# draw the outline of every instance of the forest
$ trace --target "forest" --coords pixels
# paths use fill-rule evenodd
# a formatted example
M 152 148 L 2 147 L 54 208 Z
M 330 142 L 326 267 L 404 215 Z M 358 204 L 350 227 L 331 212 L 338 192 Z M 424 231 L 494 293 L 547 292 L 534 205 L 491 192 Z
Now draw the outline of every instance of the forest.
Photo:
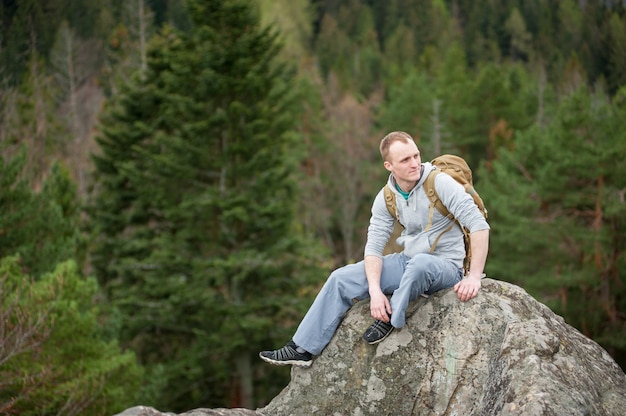
M 415 137 L 424 161 L 446 152 L 463 156 L 473 169 L 475 186 L 488 208 L 491 237 L 486 276 L 519 285 L 601 346 L 626 370 L 626 3 L 617 1 L 529 0 L 1 0 L 0 13 L 0 415 L 111 415 L 139 404 L 177 413 L 197 408 L 264 407 L 290 380 L 289 368 L 264 365 L 257 352 L 281 346 L 287 341 L 332 269 L 361 260 L 372 201 L 388 178 L 378 151 L 379 139 L 392 130 L 404 130 Z

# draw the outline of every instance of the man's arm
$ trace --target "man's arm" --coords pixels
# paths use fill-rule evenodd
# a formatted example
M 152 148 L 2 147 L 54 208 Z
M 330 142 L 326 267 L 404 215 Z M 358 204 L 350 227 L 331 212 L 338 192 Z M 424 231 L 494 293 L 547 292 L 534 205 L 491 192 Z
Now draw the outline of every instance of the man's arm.
M 470 263 L 470 268 L 468 276 L 464 277 L 461 281 L 454 286 L 454 290 L 461 301 L 466 301 L 476 296 L 481 286 L 481 280 L 485 265 L 488 251 L 489 239 L 489 230 L 485 229 L 474 232 L 470 234 L 470 242 L 472 255 Z
M 389 301 L 385 294 L 381 291 L 380 282 L 383 262 L 381 258 L 373 255 L 368 255 L 364 257 L 365 271 L 367 277 L 369 294 L 370 294 L 370 307 L 371 315 L 374 319 L 389 322 L 389 317 L 392 312 Z

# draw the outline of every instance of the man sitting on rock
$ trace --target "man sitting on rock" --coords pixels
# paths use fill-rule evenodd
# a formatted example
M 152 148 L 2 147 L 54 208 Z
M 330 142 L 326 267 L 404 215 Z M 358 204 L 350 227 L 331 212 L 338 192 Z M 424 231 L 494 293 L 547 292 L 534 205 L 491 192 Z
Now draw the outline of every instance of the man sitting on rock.
M 395 219 L 388 210 L 383 189 L 377 195 L 373 203 L 363 261 L 344 266 L 332 272 L 296 331 L 291 341 L 278 350 L 260 352 L 260 357 L 271 364 L 282 365 L 311 366 L 313 355 L 319 355 L 329 342 L 354 299 L 361 300 L 369 297 L 371 314 L 375 321 L 364 333 L 363 339 L 370 344 L 380 343 L 396 328 L 402 328 L 405 323 L 405 311 L 409 303 L 421 295 L 453 287 L 461 301 L 466 301 L 478 295 L 488 250 L 489 226 L 472 198 L 458 182 L 448 175 L 440 174 L 435 177 L 434 186 L 439 198 L 454 218 L 443 216 L 436 208 L 433 213 L 423 185 L 430 172 L 436 168 L 430 163 L 422 163 L 420 153 L 412 137 L 405 132 L 391 132 L 381 140 L 380 149 L 385 168 L 390 172 L 388 183 L 396 199 L 398 221 L 406 228 L 396 242 L 404 248 L 402 252 L 383 256 L 383 251 L 393 230 Z M 469 229 L 472 254 L 469 272 L 464 276 L 463 261 L 466 255 L 462 228 L 458 224 Z

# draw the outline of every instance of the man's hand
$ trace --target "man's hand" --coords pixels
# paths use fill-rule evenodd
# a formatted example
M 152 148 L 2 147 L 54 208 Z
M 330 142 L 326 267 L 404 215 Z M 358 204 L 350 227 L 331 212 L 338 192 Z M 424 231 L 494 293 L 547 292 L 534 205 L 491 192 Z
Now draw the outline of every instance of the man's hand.
M 374 319 L 386 322 L 390 321 L 389 317 L 392 313 L 389 301 L 386 296 L 382 291 L 380 287 L 380 278 L 382 270 L 382 259 L 378 257 L 369 255 L 370 256 L 365 256 L 365 270 L 367 278 L 370 297 L 370 307 L 371 315 Z
M 481 277 L 468 277 L 463 279 L 454 286 L 454 290 L 457 294 L 459 299 L 464 302 L 473 298 L 477 295 L 481 287 Z
M 485 265 L 488 250 L 489 234 L 488 228 L 470 233 L 470 242 L 472 250 L 472 254 L 468 276 L 454 286 L 454 290 L 457 294 L 459 299 L 464 302 L 473 298 L 477 295 L 481 287 L 481 279 L 484 275 L 483 272 Z
M 392 312 L 389 301 L 387 297 L 383 292 L 379 290 L 373 294 L 370 294 L 370 307 L 371 315 L 374 319 L 379 320 L 386 322 L 390 321 L 390 317 Z

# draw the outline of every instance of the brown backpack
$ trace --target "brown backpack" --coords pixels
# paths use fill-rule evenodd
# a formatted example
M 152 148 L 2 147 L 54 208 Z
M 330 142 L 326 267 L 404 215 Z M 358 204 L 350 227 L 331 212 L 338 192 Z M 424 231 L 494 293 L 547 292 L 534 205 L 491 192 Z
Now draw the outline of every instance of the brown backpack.
M 456 155 L 444 154 L 430 161 L 436 168 L 430 172 L 424 183 L 424 189 L 430 201 L 429 212 L 429 221 L 424 231 L 428 231 L 431 227 L 435 207 L 442 215 L 454 221 L 450 226 L 439 234 L 432 245 L 430 252 L 434 252 L 438 242 L 442 235 L 451 229 L 457 221 L 441 201 L 435 189 L 434 182 L 437 175 L 443 172 L 448 174 L 465 188 L 466 192 L 471 195 L 475 203 L 486 219 L 488 215 L 487 210 L 480 196 L 473 186 L 472 175 L 471 169 L 464 159 Z M 391 215 L 404 227 L 400 222 L 394 193 L 387 184 L 384 189 L 384 194 L 387 208 Z M 465 273 L 468 274 L 471 258 L 471 249 L 469 235 L 469 231 L 465 227 L 461 227 L 463 231 L 466 252 L 466 256 L 464 262 Z

